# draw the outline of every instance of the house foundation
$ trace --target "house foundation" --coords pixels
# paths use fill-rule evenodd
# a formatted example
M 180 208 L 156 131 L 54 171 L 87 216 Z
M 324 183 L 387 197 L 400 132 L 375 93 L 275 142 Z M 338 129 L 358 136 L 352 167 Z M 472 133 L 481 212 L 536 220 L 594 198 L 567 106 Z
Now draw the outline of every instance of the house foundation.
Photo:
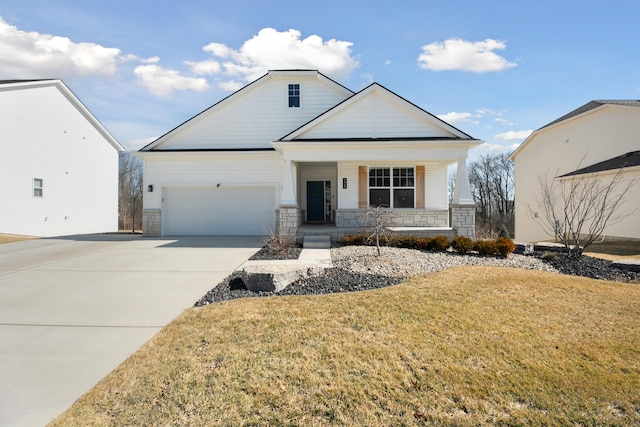
M 471 240 L 475 239 L 475 204 L 451 204 L 451 227 L 457 231 L 457 235 L 470 238 Z
M 142 213 L 142 222 L 143 236 L 150 237 L 157 237 L 161 236 L 161 209 L 145 209 Z

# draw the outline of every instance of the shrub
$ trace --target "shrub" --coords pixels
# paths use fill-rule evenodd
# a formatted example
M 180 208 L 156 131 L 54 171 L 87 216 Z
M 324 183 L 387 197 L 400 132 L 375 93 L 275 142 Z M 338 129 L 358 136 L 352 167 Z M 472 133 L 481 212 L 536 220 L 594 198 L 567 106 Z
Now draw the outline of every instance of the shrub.
M 451 242 L 451 247 L 458 253 L 463 255 L 473 250 L 474 244 L 470 238 L 462 236 L 456 236 Z
M 506 257 L 515 250 L 515 245 L 512 240 L 508 238 L 501 237 L 495 240 L 496 249 L 498 254 L 504 257 Z
M 510 238 L 510 235 L 508 229 L 505 224 L 501 224 L 499 228 L 498 229 L 498 234 L 499 238 Z
M 421 250 L 428 250 L 431 239 L 427 237 L 420 237 L 416 239 L 416 249 Z
M 417 249 L 417 238 L 413 236 L 400 236 L 396 238 L 398 239 L 396 244 L 398 247 L 412 249 Z
M 478 252 L 479 255 L 483 256 L 487 256 L 497 254 L 497 248 L 495 240 L 478 240 L 474 242 L 473 249 Z
M 343 236 L 340 240 L 340 244 L 344 246 L 354 246 L 363 245 L 367 242 L 368 236 L 364 234 L 358 234 L 356 235 L 347 235 Z
M 435 236 L 434 238 L 430 239 L 427 245 L 427 249 L 429 250 L 442 252 L 446 251 L 449 246 L 449 241 L 447 237 L 445 236 Z
M 277 254 L 284 255 L 292 248 L 296 246 L 297 237 L 294 235 L 289 235 L 269 232 L 260 240 L 263 247 L 269 251 Z

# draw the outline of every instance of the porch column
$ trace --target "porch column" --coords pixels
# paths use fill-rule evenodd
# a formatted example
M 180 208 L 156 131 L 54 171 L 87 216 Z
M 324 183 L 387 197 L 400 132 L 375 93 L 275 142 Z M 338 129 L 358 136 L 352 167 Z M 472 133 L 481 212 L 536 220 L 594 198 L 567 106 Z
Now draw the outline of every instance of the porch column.
M 282 207 L 298 207 L 297 196 L 296 198 L 297 191 L 296 184 L 297 168 L 296 164 L 289 159 L 285 159 L 284 175 L 282 192 L 281 196 L 280 205 Z
M 475 203 L 471 192 L 470 185 L 466 163 L 466 157 L 459 157 L 458 162 L 456 176 L 456 180 L 453 198 L 453 204 L 464 205 L 475 205 Z
M 451 226 L 459 236 L 464 236 L 475 240 L 475 203 L 471 191 L 465 157 L 459 157 L 456 176 L 456 183 L 454 191 L 453 200 L 451 206 Z

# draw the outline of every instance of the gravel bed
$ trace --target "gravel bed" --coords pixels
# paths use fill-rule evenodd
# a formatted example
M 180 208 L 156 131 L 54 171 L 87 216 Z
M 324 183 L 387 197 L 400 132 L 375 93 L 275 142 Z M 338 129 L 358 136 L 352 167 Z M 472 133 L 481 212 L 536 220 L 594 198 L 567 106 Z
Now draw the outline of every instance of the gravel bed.
M 281 251 L 276 251 L 267 249 L 263 247 L 248 260 L 293 260 L 298 259 L 302 249 L 301 247 L 295 247 L 287 248 Z

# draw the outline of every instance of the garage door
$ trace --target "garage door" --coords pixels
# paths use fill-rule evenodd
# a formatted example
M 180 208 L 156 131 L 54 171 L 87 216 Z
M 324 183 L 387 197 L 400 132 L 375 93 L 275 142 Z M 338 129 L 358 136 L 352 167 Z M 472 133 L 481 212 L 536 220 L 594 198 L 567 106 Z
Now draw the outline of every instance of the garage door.
M 170 188 L 164 188 L 164 207 L 162 215 L 165 235 L 264 235 L 267 230 L 274 231 L 275 223 L 275 187 L 224 187 Z

